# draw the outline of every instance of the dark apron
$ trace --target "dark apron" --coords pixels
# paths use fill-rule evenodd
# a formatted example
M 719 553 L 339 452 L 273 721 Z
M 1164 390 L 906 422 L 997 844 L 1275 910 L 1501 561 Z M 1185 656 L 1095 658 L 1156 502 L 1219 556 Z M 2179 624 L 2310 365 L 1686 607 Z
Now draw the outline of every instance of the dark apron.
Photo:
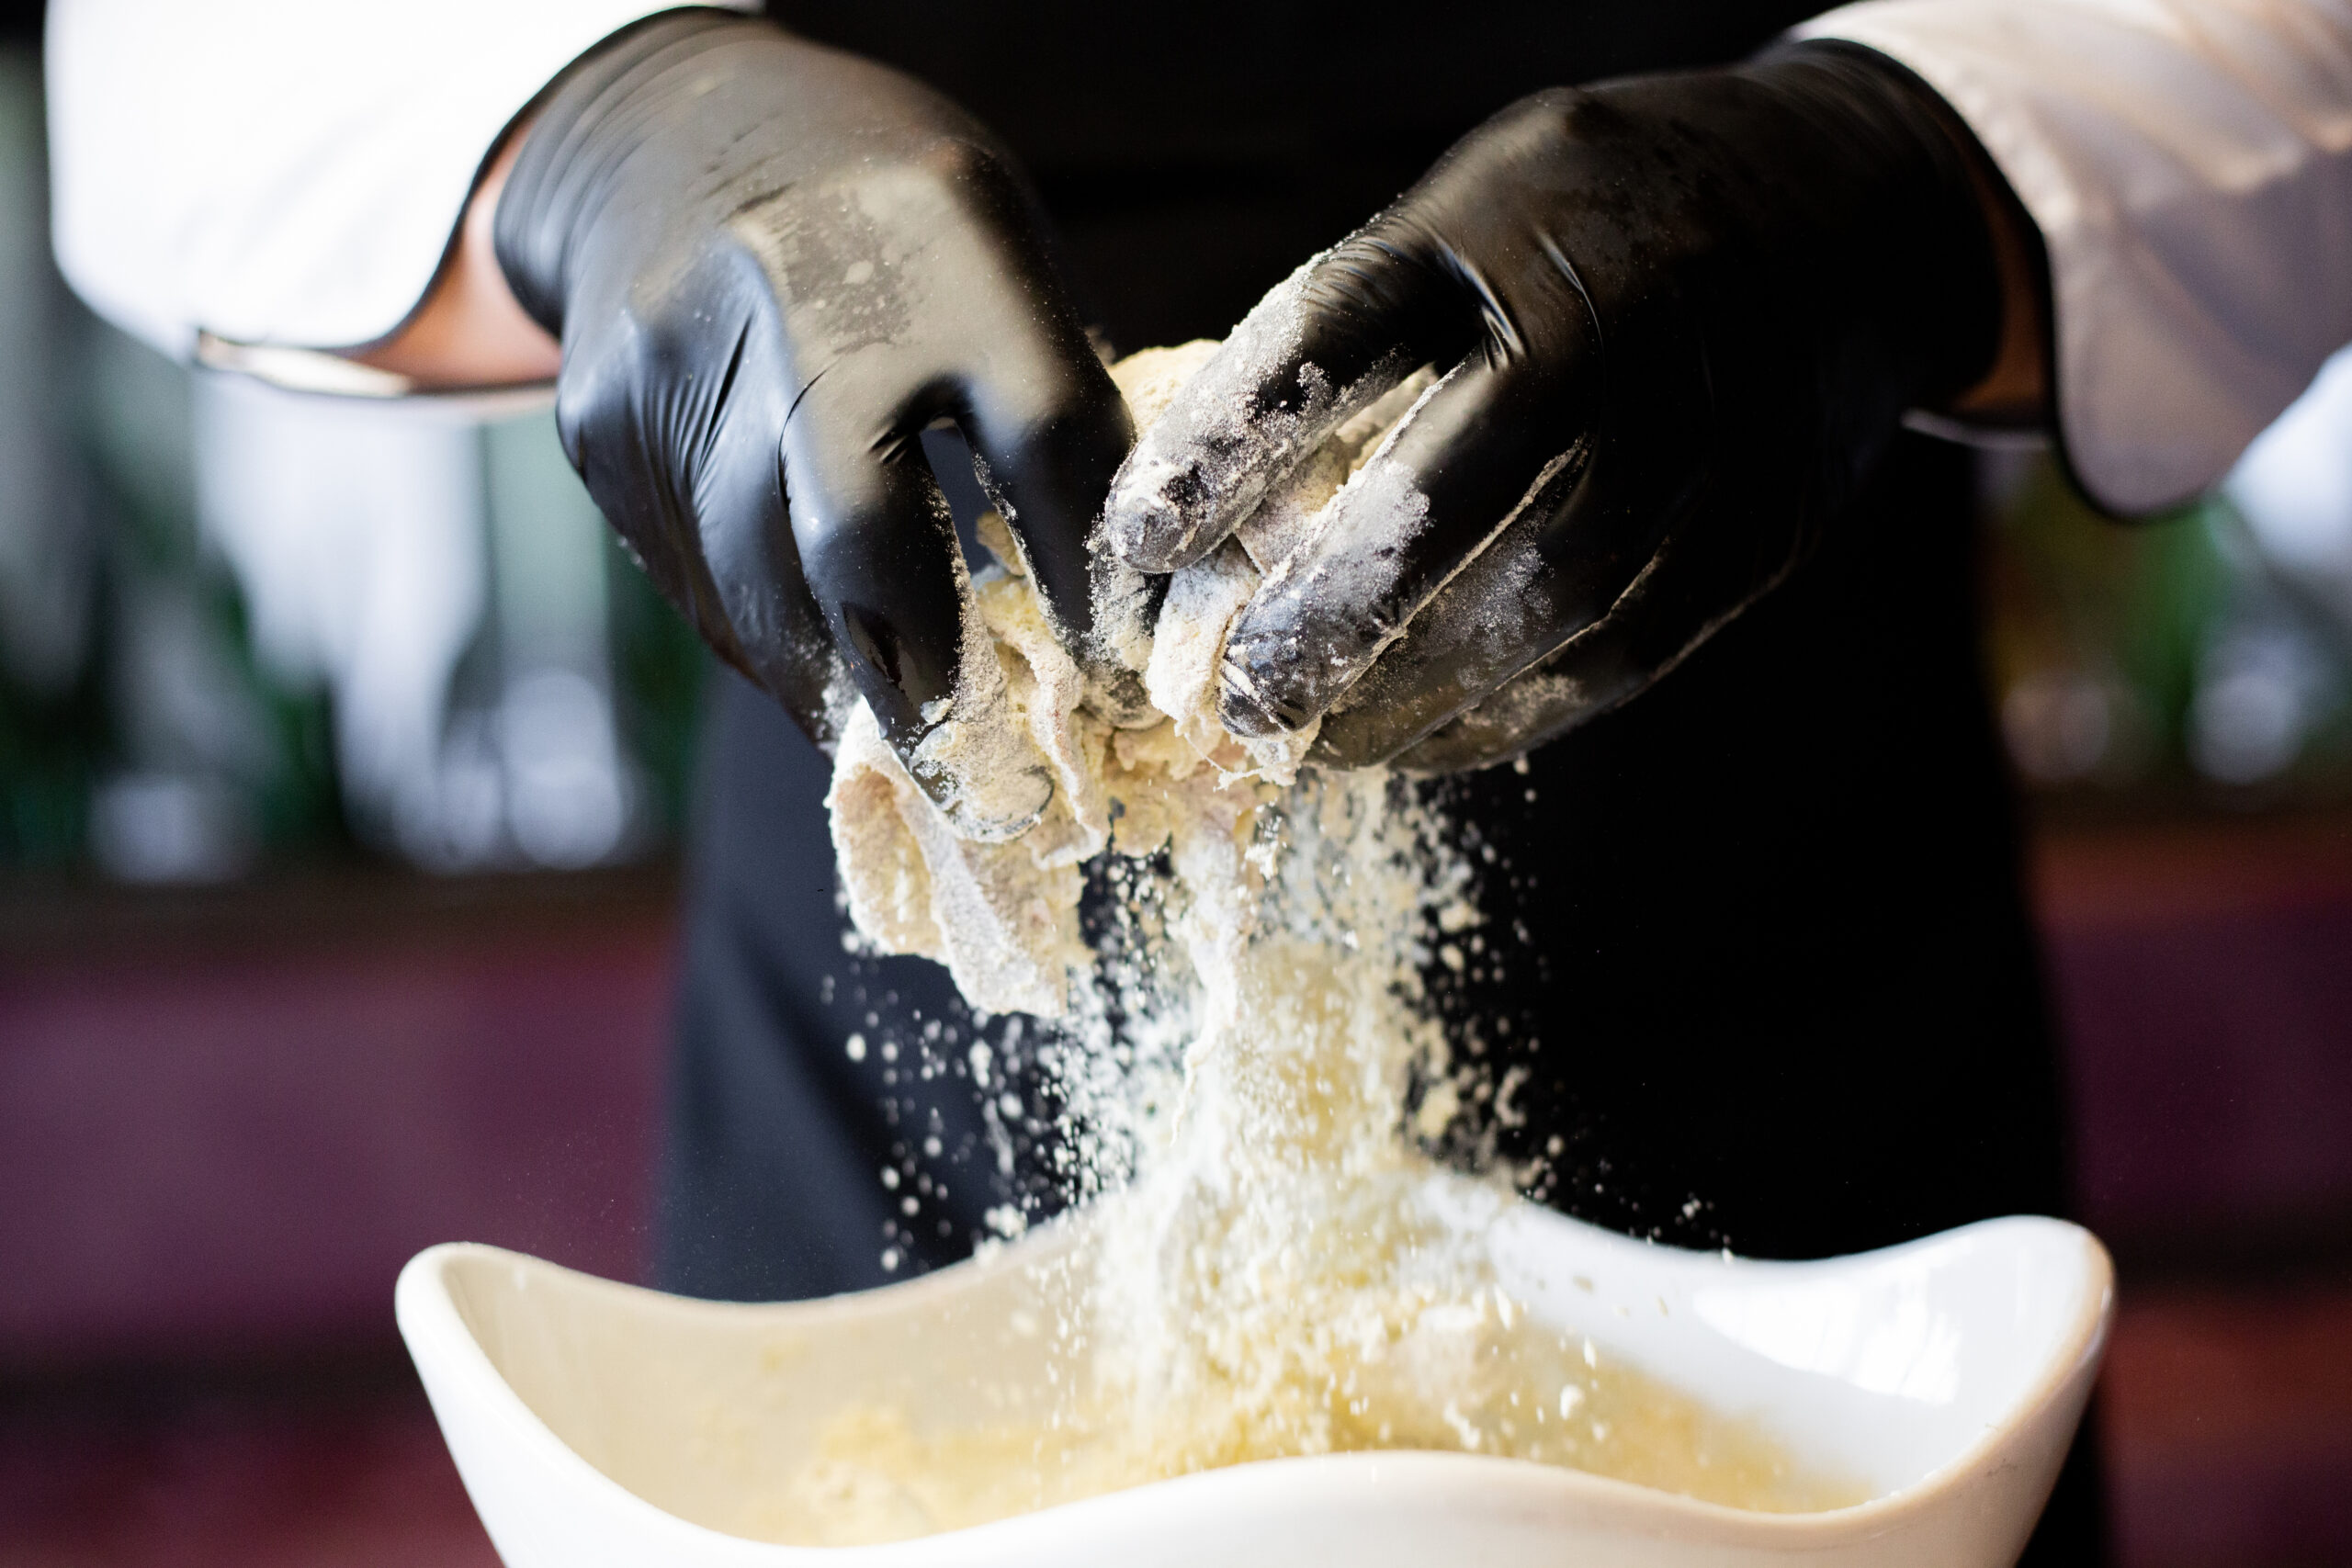
M 1451 1005 L 1511 1021 L 1512 1052 L 1531 1069 L 1521 1154 L 1560 1138 L 1555 1207 L 1664 1242 L 1795 1258 L 1876 1247 L 1996 1214 L 2064 1211 L 2057 1064 L 2019 885 L 2017 829 L 1978 659 L 1970 464 L 1960 450 L 1905 437 L 1838 544 L 1635 703 L 1534 753 L 1525 775 L 1502 768 L 1448 786 L 1454 811 L 1498 852 L 1482 898 L 1505 971 Z M 796 30 L 905 67 L 963 103 L 1008 139 L 1035 180 L 1080 300 L 1122 350 L 1221 334 L 1271 285 L 1396 195 L 1462 131 L 1527 90 L 1628 71 L 1736 60 L 1817 6 L 1803 5 L 1470 4 L 1375 9 L 1259 1 L 1140 10 L 1089 4 L 858 3 L 775 6 Z M 827 764 L 771 704 L 722 675 L 704 756 L 657 1274 L 667 1287 L 731 1299 L 783 1299 L 865 1287 L 964 1255 L 988 1208 L 1038 1177 L 1027 1130 L 1051 1113 L 1028 1082 L 985 1116 L 968 1066 L 975 1038 L 1003 1059 L 1005 1020 L 978 1032 L 940 968 L 917 959 L 860 960 L 845 951 L 821 804 Z M 2034 1562 L 2094 1560 L 2096 1491 L 2078 1464 L 2035 1543 Z M 1022 1145 L 1012 1179 L 998 1165 L 1007 1137 Z

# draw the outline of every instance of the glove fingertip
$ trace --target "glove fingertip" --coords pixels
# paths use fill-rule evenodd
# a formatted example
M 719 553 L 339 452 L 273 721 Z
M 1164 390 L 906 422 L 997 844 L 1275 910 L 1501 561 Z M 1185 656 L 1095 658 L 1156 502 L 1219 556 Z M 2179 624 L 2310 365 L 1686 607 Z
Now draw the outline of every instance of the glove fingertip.
M 1419 362 L 1401 341 L 1391 342 L 1356 310 L 1342 310 L 1317 298 L 1314 287 L 1329 254 L 1311 258 L 1263 298 L 1197 366 L 1156 414 L 1143 410 L 1141 438 L 1114 479 L 1105 511 L 1103 539 L 1122 558 L 1147 571 L 1178 570 L 1211 550 L 1337 428 L 1393 388 Z
M 1204 489 L 1196 468 L 1163 458 L 1137 464 L 1147 454 L 1141 446 L 1120 471 L 1105 504 L 1102 533 L 1105 545 L 1126 565 L 1146 572 L 1163 573 L 1180 570 L 1205 552 L 1208 544 L 1201 543 L 1209 521 L 1198 492 Z
M 1295 660 L 1282 643 L 1294 640 L 1254 637 L 1238 627 L 1227 644 L 1219 667 L 1219 718 L 1226 730 L 1246 739 L 1267 739 L 1295 733 L 1315 720 L 1323 709 L 1313 682 L 1299 679 Z

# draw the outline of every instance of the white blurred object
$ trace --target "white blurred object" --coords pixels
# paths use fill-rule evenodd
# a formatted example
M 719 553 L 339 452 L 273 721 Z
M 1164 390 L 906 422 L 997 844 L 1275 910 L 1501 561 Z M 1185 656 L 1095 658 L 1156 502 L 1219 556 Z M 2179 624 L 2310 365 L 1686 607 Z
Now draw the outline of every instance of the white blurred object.
M 2291 621 L 2264 619 L 2243 623 L 2217 637 L 2204 657 L 2188 717 L 2188 750 L 2197 771 L 2220 783 L 2242 786 L 2260 784 L 2282 774 L 2296 762 L 2317 723 L 2340 694 L 2332 666 L 2308 632 Z
M 2243 535 L 2223 535 L 2223 547 L 2247 581 L 2239 604 L 2205 649 L 2188 720 L 2188 743 L 2191 762 L 2206 776 L 2233 786 L 2257 784 L 2287 773 L 2343 694 L 2341 666 L 2352 629 L 2352 349 L 2330 359 L 2312 387 L 2251 445 L 2222 489 L 2245 527 Z
M 324 682 L 334 693 L 337 750 L 345 792 L 362 811 L 389 817 L 407 795 L 431 790 L 441 748 L 449 679 L 481 616 L 486 590 L 479 459 L 472 429 L 407 411 L 281 393 L 245 379 L 207 376 L 198 381 L 196 434 L 199 519 L 232 563 L 244 589 L 256 656 L 292 682 Z
M 484 428 L 428 405 L 366 402 L 288 393 L 243 378 L 210 376 L 200 380 L 198 438 L 200 515 L 244 583 L 257 653 L 288 678 L 325 682 L 334 693 L 338 761 L 354 818 L 420 865 L 453 872 L 521 863 L 567 869 L 599 863 L 627 851 L 639 790 L 618 739 L 610 690 L 603 524 L 566 463 L 546 416 Z M 453 693 L 453 684 L 489 614 L 492 639 L 482 649 L 488 688 Z
M 250 868 L 258 852 L 257 837 L 244 798 L 218 778 L 197 774 L 145 773 L 119 775 L 101 784 L 91 799 L 90 846 L 103 871 L 119 880 L 141 884 L 199 883 L 229 880 Z
M 2312 388 L 2255 441 L 2223 486 L 2224 493 L 2246 522 L 2265 558 L 2320 589 L 2335 613 L 2352 624 L 2352 350 L 2332 357 Z
M 575 670 L 554 668 L 536 671 L 507 684 L 499 717 L 507 793 L 507 823 L 518 849 L 532 863 L 563 870 L 590 865 L 608 858 L 620 844 L 627 823 L 627 801 L 609 702 L 600 687 Z

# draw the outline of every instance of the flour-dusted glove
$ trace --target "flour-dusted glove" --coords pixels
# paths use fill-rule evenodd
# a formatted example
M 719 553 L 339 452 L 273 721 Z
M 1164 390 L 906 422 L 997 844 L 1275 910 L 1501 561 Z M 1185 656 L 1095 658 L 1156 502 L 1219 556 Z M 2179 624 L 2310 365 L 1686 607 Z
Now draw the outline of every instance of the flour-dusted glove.
M 923 427 L 944 416 L 959 425 L 1069 647 L 1083 655 L 1092 628 L 1088 536 L 1133 432 L 1127 413 L 1050 265 L 1026 187 L 989 133 L 953 105 L 906 76 L 726 12 L 683 10 L 620 33 L 562 79 L 530 128 L 494 218 L 497 258 L 524 308 L 563 341 L 557 413 L 563 442 L 594 499 L 662 588 L 721 656 L 783 702 L 814 736 L 827 735 L 829 687 L 841 668 L 927 790 L 975 837 L 1004 836 L 1031 821 L 1051 795 L 1046 773 L 993 761 L 988 745 L 954 745 L 960 696 L 972 707 L 968 652 L 995 657 L 974 618 L 952 519 L 919 441 Z
M 1264 581 L 1230 632 L 1220 673 L 1222 720 L 1244 737 L 1322 726 L 1316 756 L 1341 766 L 1386 761 L 1438 772 L 1510 757 L 1639 692 L 1792 570 L 1838 517 L 1905 410 L 1961 392 L 1990 368 L 1998 334 L 2001 292 L 1968 142 L 1927 88 L 1884 58 L 1847 45 L 1799 45 L 1742 68 L 1627 79 L 1522 99 L 1466 137 L 1390 209 L 1269 295 L 1147 435 L 1115 481 L 1104 525 L 1111 547 L 1141 569 L 1167 572 L 1210 550 L 1336 425 L 1425 363 L 1443 378 Z

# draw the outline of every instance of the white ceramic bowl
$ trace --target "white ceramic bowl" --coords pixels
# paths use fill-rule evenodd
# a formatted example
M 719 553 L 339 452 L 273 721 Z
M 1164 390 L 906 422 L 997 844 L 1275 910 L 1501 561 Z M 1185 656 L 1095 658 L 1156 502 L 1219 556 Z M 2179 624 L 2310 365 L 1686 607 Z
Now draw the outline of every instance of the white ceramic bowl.
M 1044 1356 L 1035 1324 L 1055 1272 L 1037 1266 L 1068 1242 L 1047 1232 L 997 1256 L 879 1291 L 804 1303 L 721 1305 L 612 1283 L 485 1246 L 438 1246 L 411 1261 L 397 1286 L 398 1319 L 469 1491 L 508 1568 L 806 1568 L 822 1559 L 855 1568 L 1278 1565 L 1709 1568 L 1808 1562 L 1914 1568 L 2006 1568 L 2022 1549 L 2084 1407 L 2112 1313 L 2111 1268 L 2089 1233 L 2052 1219 L 1998 1219 L 1874 1253 L 1803 1264 L 1745 1261 L 1645 1245 L 1536 1209 L 1466 1201 L 1461 1215 L 1485 1230 L 1504 1283 L 1539 1318 L 1580 1330 L 1608 1357 L 1661 1376 L 1725 1413 L 1752 1416 L 1804 1461 L 1872 1483 L 1871 1502 L 1804 1516 L 1748 1513 L 1564 1469 L 1458 1453 L 1390 1452 L 1277 1461 L 1201 1473 L 900 1544 L 832 1550 L 776 1545 L 778 1499 L 829 1416 L 848 1402 L 889 1397 L 918 1421 L 978 1418 L 977 1387 L 1022 1379 Z

